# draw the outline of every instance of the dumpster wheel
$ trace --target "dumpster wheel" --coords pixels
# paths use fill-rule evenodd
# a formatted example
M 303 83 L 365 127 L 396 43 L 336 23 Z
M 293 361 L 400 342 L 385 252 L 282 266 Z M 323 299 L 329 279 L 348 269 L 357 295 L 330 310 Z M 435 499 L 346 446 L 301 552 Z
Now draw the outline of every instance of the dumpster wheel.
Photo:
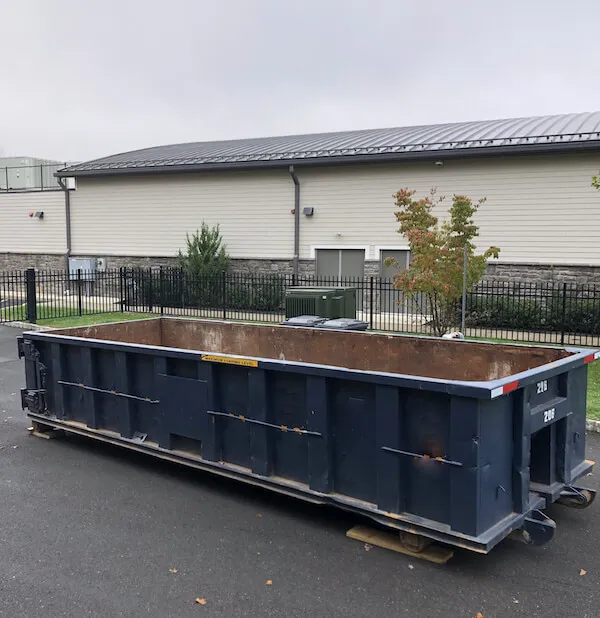
M 404 555 L 438 564 L 445 564 L 453 557 L 454 551 L 448 547 L 435 543 L 430 539 L 417 534 L 413 534 L 405 532 L 403 534 L 414 539 L 406 541 L 411 547 L 401 541 L 401 537 L 395 531 L 385 530 L 363 526 L 357 526 L 347 531 L 346 536 L 364 543 L 369 547 L 374 546 L 390 550 Z
M 403 531 L 399 531 L 399 538 L 401 546 L 410 551 L 416 553 L 420 553 L 434 542 L 429 538 L 422 535 L 412 533 Z
M 594 501 L 596 495 L 596 491 L 585 488 L 571 487 L 566 487 L 556 501 L 557 504 L 577 509 L 584 509 L 590 506 Z

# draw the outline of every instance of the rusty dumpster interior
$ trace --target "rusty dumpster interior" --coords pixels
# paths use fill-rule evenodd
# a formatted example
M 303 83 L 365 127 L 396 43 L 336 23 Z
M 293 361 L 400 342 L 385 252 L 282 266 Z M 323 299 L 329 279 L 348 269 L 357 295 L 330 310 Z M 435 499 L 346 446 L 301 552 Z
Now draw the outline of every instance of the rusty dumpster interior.
M 568 357 L 571 353 L 560 349 L 414 337 L 360 332 L 344 332 L 319 329 L 223 322 L 176 318 L 156 318 L 51 331 L 52 333 L 85 338 L 243 356 L 319 364 L 368 371 L 376 371 L 451 380 L 474 381 L 485 381 L 502 378 Z

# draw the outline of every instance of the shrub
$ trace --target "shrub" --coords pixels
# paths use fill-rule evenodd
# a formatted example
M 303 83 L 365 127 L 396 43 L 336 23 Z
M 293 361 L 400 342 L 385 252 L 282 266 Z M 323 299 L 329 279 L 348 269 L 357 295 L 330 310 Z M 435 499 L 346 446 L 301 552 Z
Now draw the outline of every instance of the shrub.
M 185 252 L 179 251 L 177 257 L 179 265 L 184 272 L 194 275 L 213 277 L 229 270 L 230 262 L 218 225 L 211 228 L 203 221 L 201 228 L 191 235 L 186 234 L 186 245 Z
M 600 304 L 596 301 L 577 295 L 567 296 L 563 306 L 563 291 L 555 290 L 550 295 L 533 298 L 526 298 L 512 294 L 508 291 L 503 295 L 486 295 L 481 292 L 472 292 L 467 296 L 466 324 L 471 327 L 576 333 L 596 335 L 600 333 Z

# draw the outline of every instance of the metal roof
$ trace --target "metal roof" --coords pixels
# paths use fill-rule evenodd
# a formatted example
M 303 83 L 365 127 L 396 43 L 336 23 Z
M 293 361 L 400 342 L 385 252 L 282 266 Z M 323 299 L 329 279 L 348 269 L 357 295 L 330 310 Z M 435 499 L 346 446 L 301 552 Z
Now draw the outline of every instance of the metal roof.
M 154 147 L 118 154 L 71 166 L 57 172 L 61 176 L 101 175 L 194 170 L 209 170 L 263 167 L 284 167 L 290 165 L 325 165 L 410 159 L 553 151 L 600 147 L 600 112 L 585 113 L 405 127 L 219 141 L 189 143 Z

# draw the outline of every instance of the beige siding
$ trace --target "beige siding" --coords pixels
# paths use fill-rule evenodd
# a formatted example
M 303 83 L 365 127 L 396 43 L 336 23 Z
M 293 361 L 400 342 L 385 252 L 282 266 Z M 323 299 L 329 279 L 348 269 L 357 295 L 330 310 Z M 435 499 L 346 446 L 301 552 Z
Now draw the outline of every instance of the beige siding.
M 63 191 L 37 191 L 18 193 L 0 193 L 0 253 L 62 253 L 66 252 L 65 200 Z M 44 215 L 43 219 L 29 217 L 29 212 L 43 211 Z
M 448 162 L 438 167 L 433 162 L 379 166 L 375 165 L 318 169 L 297 169 L 301 187 L 301 207 L 313 206 L 314 217 L 301 217 L 301 258 L 312 258 L 316 247 L 366 247 L 366 258 L 376 260 L 378 248 L 393 248 L 406 244 L 395 231 L 393 193 L 404 186 L 416 189 L 419 195 L 427 194 L 432 187 L 447 197 L 437 214 L 444 215 L 453 193 L 464 193 L 475 199 L 488 198 L 476 218 L 481 228 L 480 247 L 495 245 L 501 248 L 501 261 L 521 263 L 600 264 L 600 193 L 590 186 L 591 176 L 600 169 L 600 154 L 475 159 Z M 203 219 L 210 224 L 219 223 L 232 257 L 284 259 L 293 257 L 293 184 L 287 170 L 275 172 L 220 173 L 80 179 L 72 198 L 73 253 L 83 255 L 170 256 L 183 246 L 186 232 L 195 230 Z
M 446 195 L 445 201 L 435 211 L 440 216 L 444 217 L 453 193 L 466 194 L 475 199 L 487 197 L 477 216 L 480 231 L 479 246 L 484 247 L 495 245 L 501 247 L 501 262 L 573 264 L 600 264 L 600 193 L 591 187 L 591 176 L 600 169 L 600 154 L 563 156 L 497 158 L 448 161 L 441 167 L 432 162 L 389 166 L 364 166 L 298 172 L 302 189 L 302 205 L 315 207 L 314 217 L 302 219 L 301 245 L 302 257 L 309 258 L 315 246 L 369 247 L 369 259 L 377 258 L 377 247 L 391 247 L 404 244 L 402 237 L 395 233 L 396 225 L 392 195 L 403 186 L 416 189 L 419 195 L 426 195 L 432 187 L 437 187 L 437 196 Z
M 194 232 L 205 220 L 209 225 L 219 224 L 231 256 L 237 258 L 291 258 L 293 253 L 293 214 L 294 186 L 288 172 L 282 171 L 273 173 L 266 172 L 143 176 L 125 178 L 79 179 L 72 200 L 72 233 L 74 254 L 139 256 L 174 256 L 185 243 L 186 232 Z

